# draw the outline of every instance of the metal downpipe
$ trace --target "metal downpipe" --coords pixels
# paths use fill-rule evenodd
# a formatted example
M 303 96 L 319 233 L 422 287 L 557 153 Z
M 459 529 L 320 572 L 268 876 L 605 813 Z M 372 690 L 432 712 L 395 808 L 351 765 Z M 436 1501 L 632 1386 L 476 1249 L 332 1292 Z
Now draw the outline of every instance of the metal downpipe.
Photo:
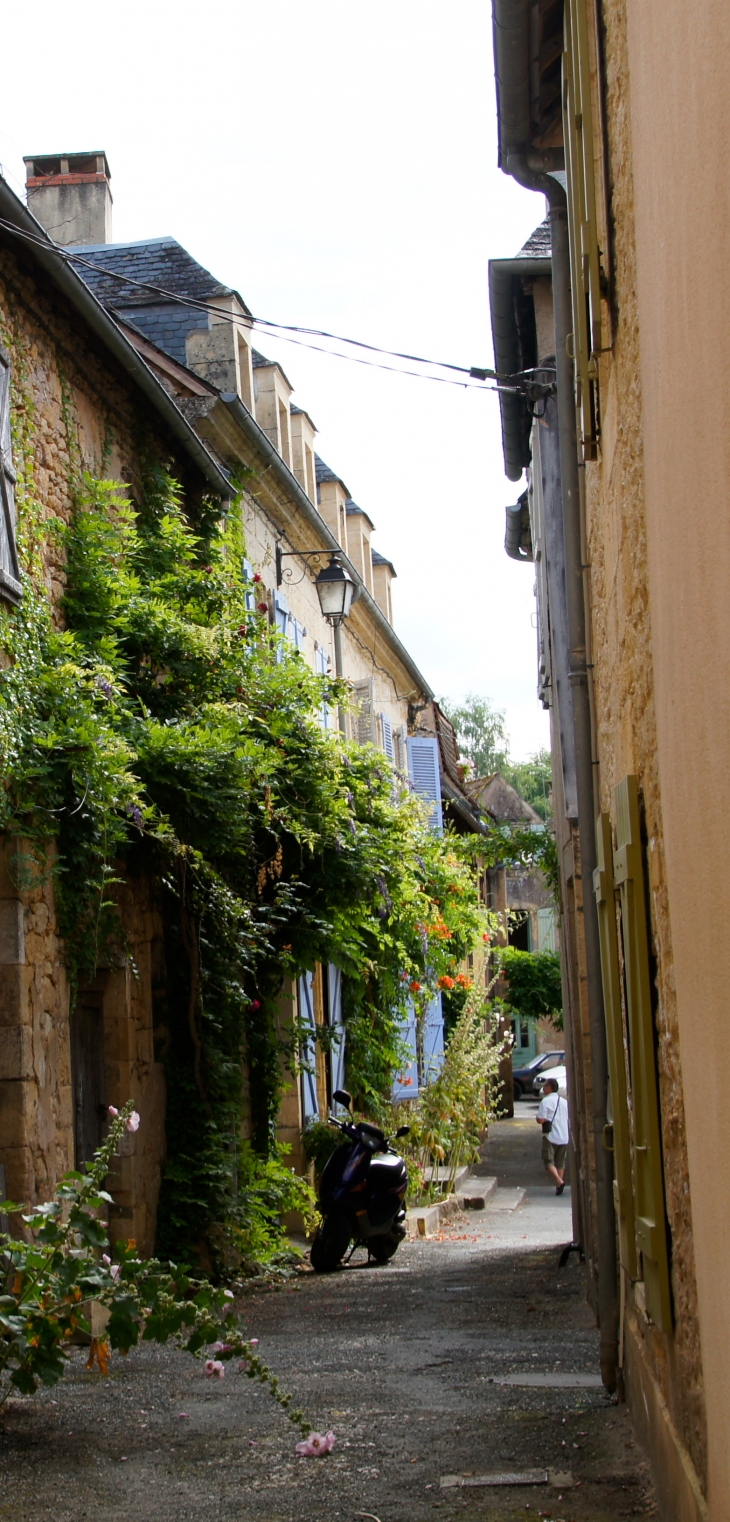
M 618 1311 L 616 1237 L 612 1158 L 604 1144 L 604 1128 L 607 1124 L 608 1066 L 597 913 L 593 889 L 593 872 L 596 865 L 595 806 L 589 681 L 586 654 L 586 622 L 573 366 L 567 350 L 567 338 L 572 329 L 572 316 L 566 194 L 554 176 L 530 170 L 522 154 L 505 154 L 504 170 L 527 188 L 544 192 L 548 200 L 550 212 L 559 434 L 569 650 L 569 677 L 572 701 L 579 830 L 592 1078 L 592 1123 L 595 1155 L 598 1247 L 598 1301 L 601 1373 L 604 1385 L 612 1393 L 618 1385 Z

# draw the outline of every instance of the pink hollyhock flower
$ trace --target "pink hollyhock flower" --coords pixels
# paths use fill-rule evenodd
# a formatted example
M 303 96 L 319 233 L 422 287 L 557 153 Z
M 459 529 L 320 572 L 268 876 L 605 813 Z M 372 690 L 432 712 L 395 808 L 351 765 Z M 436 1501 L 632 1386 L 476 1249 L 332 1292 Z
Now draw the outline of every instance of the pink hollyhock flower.
M 132 1111 L 126 1121 L 126 1130 L 131 1133 L 135 1132 L 139 1129 L 140 1121 L 140 1116 L 136 1111 Z
M 260 1009 L 261 1005 L 259 999 L 253 999 L 250 1003 L 251 1010 L 255 1012 Z
M 101 1261 L 105 1266 L 110 1267 L 111 1265 L 111 1260 L 108 1254 L 101 1254 Z
M 234 1293 L 228 1289 L 223 1290 L 223 1297 L 229 1299 L 234 1299 Z
M 119 1113 L 118 1109 L 111 1105 L 108 1108 L 108 1113 L 113 1119 L 117 1117 Z
M 212 1352 L 217 1353 L 231 1351 L 231 1345 L 217 1340 L 212 1346 Z
M 218 1360 L 210 1359 L 205 1362 L 205 1374 L 207 1378 L 213 1378 L 222 1379 L 225 1374 L 225 1369 L 223 1363 Z
M 331 1451 L 335 1443 L 335 1435 L 332 1430 L 324 1435 L 314 1432 L 310 1433 L 309 1437 L 296 1445 L 296 1453 L 302 1456 L 321 1456 Z

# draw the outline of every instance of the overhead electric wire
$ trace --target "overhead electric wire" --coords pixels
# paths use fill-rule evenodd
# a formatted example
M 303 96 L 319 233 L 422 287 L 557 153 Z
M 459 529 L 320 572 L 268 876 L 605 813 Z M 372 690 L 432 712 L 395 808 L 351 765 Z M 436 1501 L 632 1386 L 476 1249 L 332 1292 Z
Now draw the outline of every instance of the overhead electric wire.
M 496 371 L 479 367 L 467 367 L 391 350 L 318 329 L 277 323 L 251 316 L 252 325 L 273 330 L 271 336 L 323 354 L 380 369 L 388 373 L 456 385 L 462 388 L 517 393 L 523 390 L 521 386 L 504 383 L 534 372 L 524 371 L 502 377 Z M 30 243 L 52 252 L 70 264 L 77 264 L 124 284 L 198 311 L 213 314 L 228 322 L 235 323 L 239 320 L 229 310 L 193 297 L 188 297 L 146 281 L 139 281 L 85 258 L 55 244 L 50 240 L 22 230 L 9 220 L 0 218 L 0 227 Z M 306 342 L 304 338 L 291 337 L 295 333 L 321 337 L 393 358 L 458 372 L 466 377 L 464 381 L 387 365 Z M 118 319 L 124 321 L 124 308 L 113 308 Z M 497 381 L 497 385 L 487 387 L 481 383 L 488 379 Z M 469 380 L 478 380 L 478 385 L 470 385 Z

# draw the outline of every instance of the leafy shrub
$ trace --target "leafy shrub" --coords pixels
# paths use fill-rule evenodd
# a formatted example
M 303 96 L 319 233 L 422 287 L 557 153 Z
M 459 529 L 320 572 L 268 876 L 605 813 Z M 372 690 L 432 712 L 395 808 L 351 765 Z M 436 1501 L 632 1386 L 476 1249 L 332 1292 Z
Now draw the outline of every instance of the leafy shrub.
M 548 950 L 540 952 L 526 952 L 510 947 L 499 951 L 500 964 L 509 986 L 507 1001 L 508 1007 L 524 1018 L 538 1018 L 548 1016 L 559 1030 L 563 1028 L 563 1015 L 560 954 Z

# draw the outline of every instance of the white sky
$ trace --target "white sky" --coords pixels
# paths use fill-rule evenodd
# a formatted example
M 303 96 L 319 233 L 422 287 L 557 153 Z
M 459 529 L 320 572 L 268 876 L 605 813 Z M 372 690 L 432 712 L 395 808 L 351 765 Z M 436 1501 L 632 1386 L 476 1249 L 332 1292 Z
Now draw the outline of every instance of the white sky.
M 543 197 L 522 190 L 497 169 L 490 13 L 487 0 L 372 0 L 366 7 L 329 0 L 188 4 L 130 0 L 123 6 L 37 0 L 30 13 L 17 5 L 5 11 L 0 160 L 15 191 L 24 183 L 23 154 L 105 149 L 111 166 L 116 242 L 172 234 L 222 281 L 238 289 L 254 313 L 282 322 L 324 328 L 391 348 L 470 365 L 491 365 L 487 259 L 513 255 L 545 214 Z M 345 363 L 260 335 L 256 345 L 281 363 L 320 432 L 317 448 L 376 524 L 375 546 L 396 563 L 395 627 L 437 693 L 457 699 L 474 690 L 504 709 L 516 759 L 549 742 L 547 716 L 536 702 L 533 572 L 503 554 L 504 505 L 518 494 L 503 474 L 497 397 Z

